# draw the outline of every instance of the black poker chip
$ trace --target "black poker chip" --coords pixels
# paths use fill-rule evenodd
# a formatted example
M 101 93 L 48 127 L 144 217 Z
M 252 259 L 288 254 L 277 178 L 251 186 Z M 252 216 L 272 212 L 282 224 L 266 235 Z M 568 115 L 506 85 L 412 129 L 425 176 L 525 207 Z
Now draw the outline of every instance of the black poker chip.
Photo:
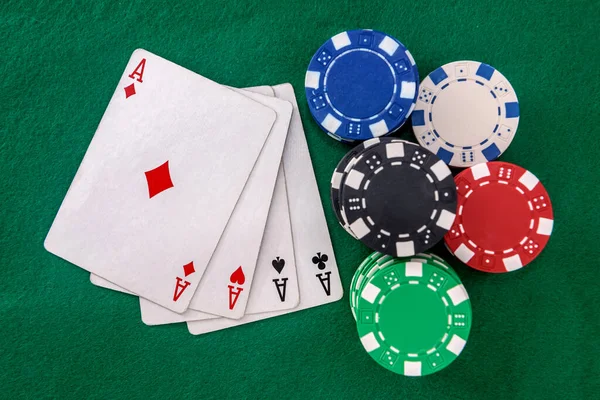
M 340 161 L 337 165 L 332 175 L 330 190 L 330 196 L 332 207 L 340 225 L 352 236 L 356 237 L 349 228 L 349 227 L 342 214 L 339 196 L 340 192 L 340 188 L 343 183 L 345 175 L 345 171 L 348 166 L 352 166 L 353 162 L 367 149 L 372 146 L 382 143 L 387 143 L 395 141 L 405 141 L 400 139 L 385 137 L 383 138 L 374 138 L 365 141 L 351 149 Z
M 428 250 L 440 241 L 453 224 L 455 217 L 457 201 L 456 187 L 450 169 L 442 160 L 428 150 L 410 142 L 393 140 L 384 140 L 369 146 L 348 162 L 338 192 L 341 218 L 355 237 L 369 247 L 380 252 L 398 257 L 409 256 Z

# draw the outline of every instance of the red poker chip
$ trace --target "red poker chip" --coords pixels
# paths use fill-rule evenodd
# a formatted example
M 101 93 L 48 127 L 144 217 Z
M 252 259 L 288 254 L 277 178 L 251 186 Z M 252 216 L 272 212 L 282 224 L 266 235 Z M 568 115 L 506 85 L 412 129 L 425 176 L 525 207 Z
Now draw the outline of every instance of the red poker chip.
M 458 193 L 457 214 L 453 225 L 444 238 L 446 245 L 455 256 L 470 267 L 486 272 L 499 273 L 509 272 L 522 268 L 538 256 L 549 240 L 553 226 L 553 211 L 548 193 L 535 175 L 520 166 L 504 162 L 489 162 L 476 165 L 461 172 L 455 178 Z

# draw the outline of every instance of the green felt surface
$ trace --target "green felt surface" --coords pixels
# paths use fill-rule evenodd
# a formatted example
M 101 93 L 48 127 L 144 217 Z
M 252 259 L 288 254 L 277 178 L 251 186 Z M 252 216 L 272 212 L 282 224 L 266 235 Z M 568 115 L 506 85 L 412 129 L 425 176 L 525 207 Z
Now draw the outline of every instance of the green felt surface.
M 598 248 L 598 139 L 599 111 L 598 2 L 594 1 L 407 1 L 178 1 L 169 6 L 163 1 L 2 1 L 0 5 L 0 178 L 0 399 L 31 398 L 269 398 L 566 399 L 590 399 L 600 386 Z M 328 202 L 329 176 L 348 147 L 325 136 L 309 116 L 303 91 L 304 73 L 311 56 L 326 39 L 341 31 L 360 27 L 380 29 L 400 39 L 412 51 L 422 76 L 446 62 L 463 59 L 482 60 L 496 67 L 510 80 L 520 98 L 521 118 L 518 133 L 502 160 L 519 164 L 537 174 L 551 195 L 556 219 L 554 234 L 541 256 L 524 270 L 499 276 L 479 273 L 459 264 L 440 245 L 435 250 L 456 268 L 471 295 L 474 320 L 469 342 L 458 360 L 438 374 L 419 379 L 397 376 L 379 366 L 362 350 L 346 298 L 333 304 L 195 338 L 183 324 L 150 328 L 141 323 L 137 299 L 91 286 L 87 273 L 44 251 L 42 243 L 132 51 L 140 46 L 223 84 L 239 87 L 290 82 L 295 87 L 346 294 L 355 268 L 370 251 L 339 228 Z M 403 127 L 398 136 L 414 140 L 409 127 Z

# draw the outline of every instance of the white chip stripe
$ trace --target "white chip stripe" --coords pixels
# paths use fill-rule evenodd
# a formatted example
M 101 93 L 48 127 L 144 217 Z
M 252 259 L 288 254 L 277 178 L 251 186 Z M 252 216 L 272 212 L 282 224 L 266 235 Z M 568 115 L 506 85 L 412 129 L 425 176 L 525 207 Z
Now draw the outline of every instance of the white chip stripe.
M 469 299 L 468 292 L 467 294 L 466 290 L 462 284 L 460 284 L 446 291 L 451 300 L 453 305 L 456 306 Z
M 447 164 L 441 160 L 440 160 L 434 164 L 431 168 L 431 170 L 435 175 L 438 180 L 441 181 L 452 174 Z
M 375 123 L 369 125 L 369 128 L 371 132 L 373 137 L 379 137 L 384 135 L 388 133 L 389 129 L 384 119 L 381 120 Z
M 514 256 L 508 257 L 503 259 L 503 263 L 505 267 L 506 271 L 512 271 L 517 270 L 523 267 L 523 265 L 519 255 L 515 254 Z
M 533 190 L 535 187 L 539 182 L 539 180 L 535 175 L 528 171 L 527 171 L 519 178 L 519 182 L 525 186 L 529 191 Z
M 370 233 L 370 229 L 361 217 L 351 224 L 349 226 L 350 229 L 358 239 L 360 239 Z
M 550 236 L 552 232 L 553 228 L 553 221 L 554 220 L 541 217 L 538 222 L 538 227 L 536 233 L 541 235 Z
M 465 340 L 457 335 L 453 335 L 447 346 L 446 345 L 447 350 L 451 352 L 457 356 L 460 355 L 466 344 L 466 340 Z
M 369 282 L 368 282 L 363 289 L 361 293 L 361 298 L 362 298 L 371 304 L 372 304 L 376 301 L 375 300 L 381 291 L 381 289 L 374 285 Z
M 460 260 L 464 263 L 468 263 L 470 259 L 474 256 L 474 252 L 467 247 L 464 243 L 461 243 L 459 247 L 454 251 L 454 255 Z
M 406 262 L 405 265 L 405 276 L 410 277 L 408 276 L 413 276 L 422 277 L 423 275 L 423 264 L 419 262 Z
M 371 138 L 373 139 L 369 139 L 363 142 L 363 148 L 366 149 L 377 144 L 381 142 L 382 141 L 378 138 Z
M 343 176 L 343 174 L 339 172 L 335 171 L 334 170 L 334 174 L 332 176 L 331 185 L 333 189 L 339 190 L 341 181 Z
M 470 169 L 474 179 L 478 180 L 485 177 L 490 176 L 490 172 L 488 167 L 486 163 L 482 163 L 472 166 Z
M 359 189 L 363 180 L 365 176 L 364 174 L 354 169 L 353 169 L 348 172 L 346 176 L 345 185 L 350 187 L 355 190 Z
M 350 45 L 351 41 L 347 32 L 341 32 L 331 38 L 332 44 L 333 44 L 335 49 L 339 50 Z
M 391 38 L 387 36 L 381 41 L 381 42 L 378 47 L 387 53 L 389 56 L 393 56 L 397 49 L 398 49 L 399 45 L 396 41 Z
M 393 142 L 385 145 L 386 156 L 388 159 L 397 158 L 401 158 L 405 156 L 405 151 L 404 144 L 400 142 Z
M 369 332 L 369 333 L 361 337 L 361 342 L 365 350 L 369 353 L 379 348 L 380 346 L 379 342 L 378 342 L 376 337 L 373 332 Z
M 409 376 L 421 376 L 421 371 L 422 365 L 420 361 L 405 361 L 404 364 L 404 375 Z
M 454 214 L 449 211 L 445 210 L 441 210 L 440 216 L 439 217 L 436 223 L 436 225 L 444 229 L 449 230 L 451 227 L 455 219 L 455 214 Z
M 312 71 L 308 70 L 306 73 L 305 78 L 305 87 L 313 89 L 315 89 L 319 88 L 320 76 L 320 72 L 316 71 Z
M 409 241 L 405 242 L 396 242 L 396 255 L 399 257 L 407 256 L 411 256 L 415 254 L 415 250 L 414 243 L 413 241 Z
M 401 85 L 401 89 L 399 97 L 405 99 L 412 99 L 415 97 L 416 89 L 416 82 L 403 81 Z
M 333 133 L 337 132 L 342 123 L 341 121 L 336 118 L 331 114 L 327 114 L 327 115 L 323 121 L 321 121 L 321 124 L 328 132 Z

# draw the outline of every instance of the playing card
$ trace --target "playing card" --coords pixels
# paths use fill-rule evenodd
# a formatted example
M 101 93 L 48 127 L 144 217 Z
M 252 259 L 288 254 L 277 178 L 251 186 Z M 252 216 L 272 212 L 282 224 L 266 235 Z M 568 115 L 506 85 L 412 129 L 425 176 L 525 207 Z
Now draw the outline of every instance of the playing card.
M 236 206 L 205 273 L 190 304 L 191 309 L 230 318 L 240 318 L 244 315 L 252 283 L 258 255 L 265 228 L 273 193 L 292 114 L 292 106 L 289 102 L 253 93 L 246 92 L 245 95 L 274 109 L 277 113 L 276 121 Z
M 287 196 L 286 177 L 283 165 L 281 165 L 265 231 L 253 284 L 245 315 L 289 309 L 297 306 L 299 302 L 299 292 L 290 216 Z
M 284 171 L 281 165 L 277 180 L 260 250 L 254 279 L 246 311 L 246 315 L 254 313 L 287 309 L 295 307 L 298 303 L 299 297 L 289 212 Z M 140 298 L 140 304 L 143 322 L 148 325 L 157 325 L 188 321 L 221 318 L 215 315 L 195 311 L 190 308 L 180 315 L 148 301 Z
M 207 314 L 239 318 L 244 315 L 257 263 L 257 259 L 261 245 L 287 134 L 292 112 L 292 105 L 286 101 L 246 92 L 245 94 L 277 111 L 277 119 L 230 219 L 195 295 L 190 304 L 190 311 L 183 316 L 171 315 L 145 299 L 139 299 L 144 323 L 153 324 L 179 322 L 195 318 L 199 319 L 210 318 Z M 203 312 L 191 317 L 191 310 Z M 275 246 L 269 245 L 266 249 L 267 254 Z
M 91 275 L 90 273 L 90 282 L 96 286 L 102 287 L 108 289 L 120 292 L 131 295 L 135 295 L 136 294 L 132 292 L 122 288 L 115 284 L 99 276 L 92 273 Z
M 257 285 L 256 295 L 249 295 L 250 306 L 247 312 L 253 313 L 278 310 L 294 307 L 299 301 L 289 214 L 283 169 L 282 165 L 279 170 L 271 204 L 267 204 L 268 216 L 266 227 L 260 225 L 260 221 L 251 229 L 240 230 L 236 232 L 235 240 L 223 240 L 219 242 L 215 254 L 219 253 L 219 247 L 229 244 L 234 247 L 248 240 L 254 240 L 252 233 L 259 226 L 265 231 L 260 248 L 258 264 L 263 266 L 258 271 L 259 280 L 252 285 Z M 150 325 L 180 322 L 195 319 L 217 318 L 218 316 L 195 311 L 189 309 L 183 314 L 174 313 L 166 309 L 144 299 L 140 299 L 143 321 Z M 257 207 L 250 202 L 242 200 L 248 196 L 242 195 L 230 220 L 225 231 L 233 225 L 234 230 L 236 220 L 235 215 L 242 217 L 247 213 L 256 213 Z M 247 184 L 243 191 L 251 193 L 261 190 L 262 179 L 260 175 L 254 175 L 261 170 L 255 167 Z M 130 293 L 107 281 L 92 274 L 91 281 L 95 284 L 112 289 Z M 267 155 L 273 150 L 273 143 L 278 143 L 271 139 L 280 133 L 270 136 L 261 153 L 260 157 Z M 245 89 L 255 92 L 269 93 L 273 96 L 273 90 L 268 86 Z M 287 128 L 281 120 L 281 124 L 275 123 L 272 130 L 283 128 L 287 137 Z M 217 266 L 219 261 L 214 255 L 209 264 L 209 271 L 213 263 Z M 259 247 L 255 249 L 243 250 L 248 253 L 257 252 Z M 291 117 L 291 103 L 289 107 L 289 113 L 284 114 L 287 118 Z M 283 142 L 279 148 L 283 152 Z
M 343 291 L 335 258 L 317 186 L 297 104 L 292 86 L 288 84 L 274 86 L 276 96 L 291 102 L 294 107 L 290 129 L 283 156 L 283 163 L 285 171 L 296 265 L 300 295 L 300 304 L 292 310 L 246 315 L 239 320 L 217 319 L 188 322 L 188 328 L 191 334 L 201 334 L 281 315 L 336 301 L 342 298 Z
M 135 50 L 94 136 L 45 241 L 45 246 L 48 251 L 121 287 L 177 312 L 185 311 L 188 305 L 277 116 L 272 109 L 144 50 Z
M 136 294 L 123 288 L 95 274 L 91 273 L 90 276 L 90 282 L 94 285 L 112 290 L 121 292 L 127 294 L 134 295 Z M 266 96 L 273 97 L 274 93 L 273 89 L 269 86 L 263 85 L 264 86 L 259 86 L 247 88 L 242 89 L 244 92 L 248 91 L 265 95 Z

